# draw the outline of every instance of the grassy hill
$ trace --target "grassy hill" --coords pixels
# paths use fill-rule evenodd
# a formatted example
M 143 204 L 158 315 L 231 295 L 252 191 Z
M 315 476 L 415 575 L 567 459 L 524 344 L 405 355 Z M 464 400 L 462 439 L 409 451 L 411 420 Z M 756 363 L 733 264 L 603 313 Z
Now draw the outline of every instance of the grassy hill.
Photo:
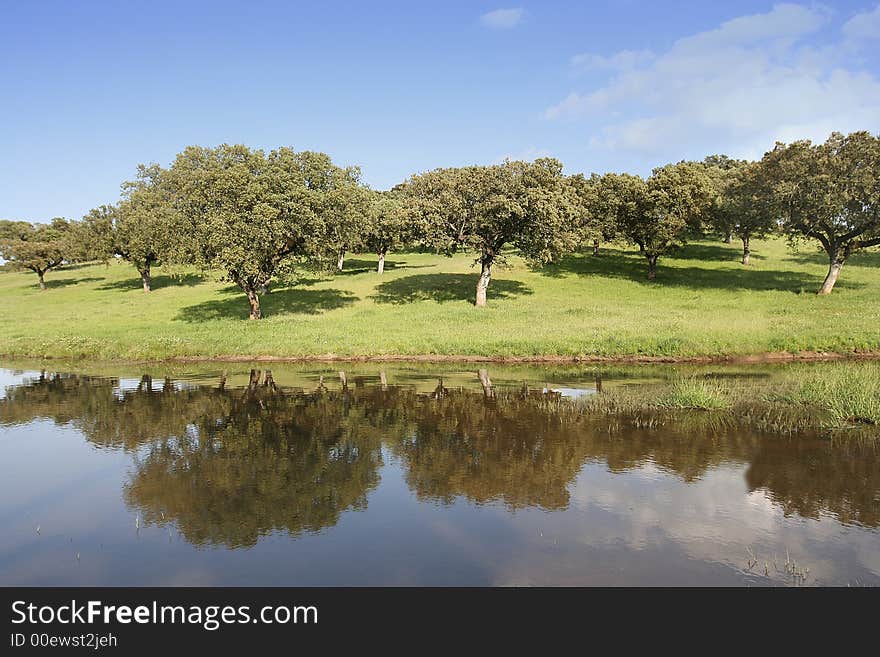
M 480 310 L 471 304 L 477 275 L 471 256 L 446 257 L 417 253 L 390 254 L 383 276 L 375 273 L 376 256 L 352 255 L 341 274 L 311 277 L 294 287 L 278 287 L 263 298 L 264 321 L 249 322 L 245 295 L 210 271 L 155 268 L 153 293 L 144 295 L 136 269 L 124 262 L 70 266 L 47 274 L 47 291 L 38 291 L 36 276 L 28 272 L 0 272 L 0 354 L 13 356 L 160 359 L 173 357 L 362 355 L 599 356 L 724 356 L 783 351 L 880 351 L 880 252 L 860 254 L 848 263 L 832 296 L 816 297 L 827 267 L 824 256 L 806 245 L 797 253 L 781 240 L 755 242 L 751 267 L 740 266 L 738 246 L 706 241 L 691 244 L 675 256 L 662 259 L 656 283 L 645 281 L 645 262 L 634 249 L 606 248 L 600 256 L 577 255 L 538 271 L 514 256 L 510 268 L 496 270 L 489 292 L 489 307 Z

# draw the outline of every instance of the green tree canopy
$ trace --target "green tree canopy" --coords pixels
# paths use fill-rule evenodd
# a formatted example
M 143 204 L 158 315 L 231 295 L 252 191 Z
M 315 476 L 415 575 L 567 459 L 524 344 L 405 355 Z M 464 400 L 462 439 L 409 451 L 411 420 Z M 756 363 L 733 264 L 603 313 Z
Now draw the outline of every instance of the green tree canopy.
M 296 151 L 285 147 L 268 153 L 239 145 L 224 145 L 215 148 L 189 147 L 177 156 L 168 174 L 169 184 L 175 199 L 175 209 L 184 219 L 193 238 L 199 260 L 224 272 L 225 278 L 239 286 L 248 297 L 251 319 L 260 319 L 261 311 L 258 293 L 272 277 L 290 275 L 296 265 L 320 266 L 327 261 L 329 225 L 348 210 L 348 204 L 354 202 L 351 188 L 356 186 L 355 170 L 337 168 L 326 154 Z
M 646 193 L 645 182 L 641 177 L 630 174 L 607 173 L 594 180 L 591 195 L 581 194 L 585 201 L 593 205 L 592 217 L 597 227 L 610 236 L 616 236 L 628 226 L 635 225 L 644 206 Z
M 0 239 L 26 239 L 33 229 L 33 225 L 27 221 L 4 220 L 0 220 Z
M 730 233 L 739 237 L 743 245 L 742 265 L 749 265 L 751 255 L 751 239 L 765 236 L 778 227 L 777 216 L 774 208 L 770 185 L 766 179 L 766 168 L 760 163 L 751 162 L 742 164 L 735 169 L 731 170 L 712 209 L 712 214 L 716 221 L 716 225 L 723 225 Z
M 167 181 L 167 172 L 158 165 L 138 165 L 136 180 L 122 183 L 122 200 L 115 206 L 103 205 L 90 211 L 84 218 L 79 229 L 83 249 L 87 257 L 105 260 L 113 256 L 118 256 L 133 264 L 141 276 L 144 292 L 151 292 L 151 267 L 166 260 L 186 260 L 190 250 L 178 251 L 187 244 L 187 239 L 181 239 L 181 227 Z
M 723 236 L 726 243 L 732 243 L 736 220 L 736 216 L 729 213 L 721 201 L 725 190 L 733 181 L 738 171 L 747 164 L 746 160 L 735 159 L 723 154 L 706 156 L 702 163 L 706 168 L 714 188 L 715 202 L 710 206 L 706 221 L 707 227 L 714 229 Z
M 44 278 L 46 272 L 74 259 L 76 251 L 71 239 L 71 223 L 62 218 L 55 218 L 48 224 L 30 224 L 26 222 L 4 222 L 0 227 L 0 255 L 15 268 L 30 270 L 37 274 L 41 291 L 46 289 Z
M 362 249 L 370 222 L 370 191 L 359 183 L 361 173 L 359 167 L 348 167 L 342 168 L 334 166 L 326 153 L 307 153 L 322 185 L 320 190 L 324 198 L 323 204 L 326 218 L 325 249 L 335 255 L 337 271 L 342 271 L 346 252 Z
M 543 158 L 532 163 L 508 161 L 501 165 L 440 169 L 414 176 L 406 185 L 409 210 L 420 224 L 428 242 L 443 253 L 451 254 L 461 249 L 477 251 L 481 272 L 476 288 L 476 306 L 484 306 L 493 265 L 504 261 L 505 248 L 517 248 L 522 256 L 535 263 L 548 263 L 577 245 L 577 224 L 581 207 L 573 187 L 562 172 L 562 165 L 557 159 Z
M 638 200 L 639 185 L 630 179 L 626 181 L 627 187 L 635 193 L 632 211 L 623 212 L 621 231 L 633 242 L 638 245 L 648 262 L 648 280 L 655 280 L 657 260 L 660 256 L 683 245 L 690 232 L 698 232 L 713 200 L 713 187 L 705 166 L 692 162 L 681 162 L 654 169 L 641 191 L 641 201 Z
M 575 174 L 569 178 L 581 205 L 580 216 L 580 238 L 583 243 L 592 245 L 593 255 L 598 255 L 600 244 L 604 241 L 610 241 L 616 237 L 618 224 L 616 213 L 616 208 L 607 204 L 608 198 L 601 194 L 603 177 L 595 173 L 587 177 L 582 174 Z
M 807 140 L 784 144 L 780 143 L 763 158 L 763 163 L 784 228 L 792 239 L 816 239 L 829 257 L 829 270 L 818 294 L 830 294 L 848 258 L 858 250 L 880 245 L 880 138 L 867 132 L 856 132 L 846 136 L 836 132 L 823 144 L 813 144 Z
M 370 205 L 367 225 L 364 236 L 364 246 L 377 255 L 379 260 L 377 270 L 381 274 L 384 270 L 385 259 L 388 252 L 398 246 L 413 240 L 416 236 L 415 226 L 410 215 L 404 209 L 400 194 L 394 191 L 373 191 L 370 196 Z

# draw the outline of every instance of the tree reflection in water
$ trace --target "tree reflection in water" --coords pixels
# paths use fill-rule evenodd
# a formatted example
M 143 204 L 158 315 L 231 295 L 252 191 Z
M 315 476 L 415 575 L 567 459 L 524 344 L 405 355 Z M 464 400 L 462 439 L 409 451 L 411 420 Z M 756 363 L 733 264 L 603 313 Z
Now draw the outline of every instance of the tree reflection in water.
M 744 463 L 748 489 L 763 491 L 786 512 L 812 518 L 828 513 L 843 522 L 880 526 L 880 463 L 874 446 L 859 442 L 835 443 L 812 436 L 778 437 L 702 422 L 639 428 L 619 419 L 590 418 L 576 413 L 556 396 L 528 389 L 501 391 L 492 388 L 488 373 L 481 372 L 482 393 L 447 388 L 441 381 L 430 395 L 388 384 L 383 372 L 380 385 L 340 376 L 341 387 L 331 390 L 322 382 L 313 390 L 285 390 L 278 387 L 270 373 L 252 372 L 247 386 L 179 385 L 167 378 L 160 386 L 144 376 L 136 386 L 121 390 L 118 379 L 44 373 L 26 384 L 9 388 L 0 405 L 0 424 L 16 424 L 42 418 L 76 427 L 94 446 L 131 451 L 135 465 L 123 492 L 125 501 L 148 523 L 173 524 L 194 545 L 250 546 L 265 534 L 282 530 L 294 536 L 334 526 L 345 511 L 366 509 L 369 492 L 379 484 L 384 455 L 391 455 L 402 464 L 406 483 L 419 499 L 448 504 L 461 497 L 477 504 L 499 503 L 513 509 L 532 507 L 553 510 L 568 508 L 571 485 L 585 462 L 603 463 L 613 473 L 652 464 L 691 483 L 724 463 Z

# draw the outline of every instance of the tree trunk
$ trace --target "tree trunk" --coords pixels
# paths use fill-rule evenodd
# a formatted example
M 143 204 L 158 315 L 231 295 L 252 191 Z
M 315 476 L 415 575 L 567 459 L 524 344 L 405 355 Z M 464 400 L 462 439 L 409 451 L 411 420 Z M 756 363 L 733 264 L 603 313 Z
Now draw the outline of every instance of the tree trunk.
M 732 242 L 733 237 L 732 233 L 733 232 L 728 230 L 725 235 L 725 237 L 724 242 L 727 244 L 731 244 Z
M 824 295 L 831 293 L 838 279 L 841 270 L 845 263 L 847 254 L 843 248 L 838 248 L 833 250 L 829 257 L 830 262 L 828 273 L 822 285 L 817 294 Z
M 147 293 L 151 292 L 151 270 L 150 265 L 146 265 L 143 269 L 139 269 L 139 273 L 142 279 L 143 291 Z
M 44 272 L 40 271 L 38 271 L 39 284 L 40 290 L 44 291 L 46 290 L 46 286 L 44 280 Z
M 341 272 L 343 269 L 344 260 L 345 254 L 345 250 L 341 250 L 338 256 L 337 266 L 337 270 Z
M 249 391 L 254 391 L 259 384 L 259 382 L 261 371 L 253 368 L 250 371 L 249 381 L 248 388 Z
M 492 259 L 485 257 L 481 259 L 481 273 L 476 286 L 476 292 L 475 305 L 478 307 L 482 307 L 486 306 L 487 300 L 487 289 L 489 285 L 491 277 L 491 273 Z
M 245 290 L 247 295 L 250 307 L 250 313 L 249 320 L 257 320 L 261 319 L 261 309 L 259 297 L 256 291 L 248 285 Z
M 594 239 L 596 240 L 593 240 L 593 255 L 598 257 L 599 253 L 600 242 L 598 239 Z
M 645 254 L 645 250 L 646 252 L 645 246 L 643 242 L 637 242 L 638 247 L 639 245 L 639 250 L 641 254 Z
M 658 254 L 646 254 L 646 258 L 648 262 L 648 280 L 655 280 L 656 276 L 656 267 L 658 258 Z
M 378 263 L 377 272 L 381 275 L 384 271 L 385 259 L 387 251 L 380 251 L 378 254 Z
M 750 257 L 751 253 L 750 248 L 750 237 L 745 235 L 742 239 L 743 245 L 743 251 L 742 264 L 746 266 L 750 264 Z
M 266 370 L 264 380 L 263 386 L 273 391 L 277 390 L 277 387 L 274 381 L 274 378 L 270 370 Z
M 487 397 L 494 397 L 494 393 L 492 383 L 487 370 L 485 369 L 478 369 L 478 376 L 485 395 Z

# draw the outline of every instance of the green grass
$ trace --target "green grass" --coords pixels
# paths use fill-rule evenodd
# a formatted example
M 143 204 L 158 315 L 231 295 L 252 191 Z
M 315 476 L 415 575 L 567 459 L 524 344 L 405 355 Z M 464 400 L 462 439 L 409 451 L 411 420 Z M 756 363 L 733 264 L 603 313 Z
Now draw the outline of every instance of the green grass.
M 240 291 L 211 272 L 155 269 L 154 292 L 145 296 L 135 269 L 124 262 L 67 267 L 47 274 L 48 291 L 39 292 L 33 273 L 0 272 L 0 353 L 13 356 L 122 359 L 161 359 L 173 357 L 362 355 L 601 356 L 724 356 L 783 351 L 880 351 L 880 252 L 860 254 L 847 264 L 835 293 L 825 298 L 814 295 L 827 271 L 823 256 L 807 246 L 796 254 L 781 239 L 755 243 L 752 267 L 740 266 L 738 246 L 706 241 L 692 244 L 675 256 L 662 259 L 656 283 L 646 282 L 644 260 L 632 249 L 608 248 L 598 257 L 577 254 L 554 266 L 536 271 L 514 256 L 510 268 L 496 271 L 489 290 L 489 307 L 481 309 L 471 305 L 476 275 L 471 256 L 445 257 L 414 253 L 392 254 L 382 277 L 374 272 L 375 256 L 352 256 L 342 274 L 310 278 L 297 286 L 276 289 L 263 299 L 264 321 L 248 322 L 246 300 Z
M 730 404 L 726 397 L 724 387 L 718 383 L 711 380 L 693 377 L 680 379 L 674 382 L 667 393 L 659 398 L 657 405 L 666 408 L 706 410 L 717 410 L 728 408 Z
M 659 374 L 659 379 L 638 385 L 622 385 L 607 388 L 603 393 L 586 397 L 578 401 L 579 409 L 588 415 L 623 418 L 638 426 L 651 427 L 670 424 L 711 429 L 726 426 L 743 426 L 774 433 L 792 433 L 804 431 L 820 431 L 875 439 L 880 437 L 880 364 L 875 361 L 848 361 L 827 363 L 801 363 L 760 367 L 752 370 L 732 371 L 726 365 L 687 367 Z M 688 411 L 712 411 L 712 413 L 688 413 Z
M 829 415 L 835 425 L 842 426 L 849 424 L 880 424 L 880 367 L 875 363 L 866 363 L 862 367 L 853 369 L 829 371 L 826 375 L 810 377 L 803 381 L 791 397 L 807 405 L 824 409 Z

